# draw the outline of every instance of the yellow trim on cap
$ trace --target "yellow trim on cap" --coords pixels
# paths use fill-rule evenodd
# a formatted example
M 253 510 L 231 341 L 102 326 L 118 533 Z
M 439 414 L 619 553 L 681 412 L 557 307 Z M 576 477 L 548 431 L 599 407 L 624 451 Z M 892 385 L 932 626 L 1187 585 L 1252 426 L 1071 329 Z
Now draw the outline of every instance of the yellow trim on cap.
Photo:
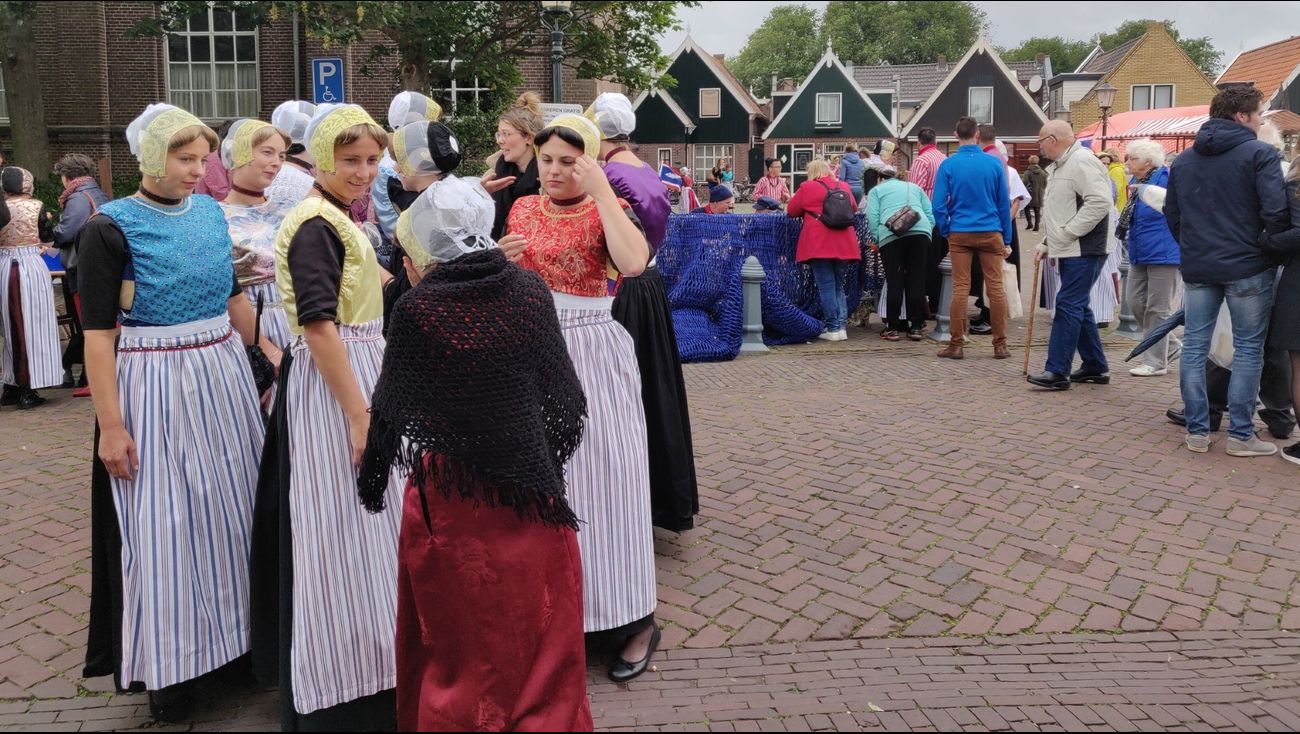
M 174 108 L 162 112 L 149 123 L 141 135 L 138 158 L 141 172 L 147 176 L 158 178 L 165 176 L 167 155 L 170 149 L 171 140 L 182 130 L 196 126 L 207 127 L 202 121 L 191 113 L 179 108 Z
M 232 170 L 250 164 L 253 159 L 252 141 L 256 132 L 264 128 L 272 127 L 269 123 L 250 119 L 242 124 L 233 139 L 231 152 Z
M 308 147 L 313 157 L 317 168 L 328 173 L 334 173 L 336 169 L 334 155 L 335 141 L 347 129 L 362 124 L 379 126 L 364 109 L 354 105 L 345 105 L 327 113 L 314 129 Z
M 584 140 L 585 154 L 593 158 L 598 158 L 600 153 L 601 134 L 598 127 L 590 120 L 584 116 L 568 113 L 556 117 L 546 128 L 557 127 L 569 129 L 577 133 Z

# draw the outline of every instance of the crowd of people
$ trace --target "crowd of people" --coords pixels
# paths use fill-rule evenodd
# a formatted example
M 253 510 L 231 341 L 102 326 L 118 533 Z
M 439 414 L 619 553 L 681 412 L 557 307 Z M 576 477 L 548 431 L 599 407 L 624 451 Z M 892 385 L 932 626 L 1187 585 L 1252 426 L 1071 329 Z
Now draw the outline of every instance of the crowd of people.
M 5 404 L 40 405 L 35 390 L 66 382 L 69 353 L 62 353 L 45 253 L 48 242 L 60 252 L 95 414 L 92 484 L 93 578 L 86 676 L 113 675 L 119 690 L 146 690 L 156 720 L 185 721 L 204 675 L 246 675 L 279 688 L 282 725 L 290 729 L 591 729 L 585 686 L 588 643 L 609 655 L 608 677 L 625 683 L 646 671 L 660 642 L 652 529 L 689 530 L 699 509 L 686 394 L 665 287 L 653 264 L 672 209 L 661 174 L 630 149 L 637 118 L 623 94 L 601 94 L 584 113 L 543 121 L 537 95 L 525 94 L 498 120 L 496 151 L 483 177 L 457 177 L 461 147 L 434 100 L 406 91 L 392 99 L 385 129 L 358 105 L 284 102 L 267 121 L 240 118 L 218 133 L 175 105 L 151 104 L 125 131 L 143 179 L 134 194 L 110 202 L 94 182 L 94 162 L 74 153 L 54 166 L 64 186 L 57 217 L 34 198 L 31 173 L 11 165 L 0 172 L 0 310 Z M 845 268 L 861 256 L 853 217 L 863 212 L 886 273 L 884 340 L 919 339 L 938 306 L 936 266 L 952 260 L 951 340 L 937 356 L 963 360 L 970 332 L 992 334 L 993 358 L 1007 359 L 1008 277 L 1019 283 L 1019 211 L 1045 236 L 1034 257 L 1055 263 L 1054 314 L 1045 367 L 1026 379 L 1042 389 L 1111 381 L 1104 351 L 1093 300 L 1121 241 L 1130 254 L 1129 304 L 1154 343 L 1133 376 L 1162 376 L 1179 350 L 1186 448 L 1203 453 L 1226 411 L 1231 456 L 1272 456 L 1278 447 L 1257 437 L 1252 421 L 1263 379 L 1275 437 L 1291 434 L 1300 386 L 1300 165 L 1286 171 L 1276 148 L 1258 139 L 1262 100 L 1255 89 L 1222 90 L 1194 146 L 1167 167 L 1162 146 L 1145 140 L 1097 155 L 1079 145 L 1067 122 L 1048 122 L 1025 174 L 1015 172 L 993 128 L 963 116 L 953 128 L 960 147 L 945 157 L 930 128 L 906 177 L 891 140 L 831 161 L 813 158 L 797 191 L 790 192 L 775 159 L 754 187 L 763 209 L 804 220 L 795 258 L 809 266 L 819 294 L 826 341 L 846 340 Z M 1234 354 L 1217 384 L 1207 358 L 1222 303 L 1230 315 Z M 707 215 L 732 210 L 730 161 L 713 168 Z M 1183 303 L 1185 339 L 1158 334 Z
M 436 101 L 405 91 L 392 99 L 385 129 L 358 105 L 285 101 L 267 121 L 240 118 L 215 132 L 189 112 L 168 104 L 151 104 L 125 131 L 143 178 L 134 194 L 111 201 L 94 185 L 92 161 L 72 154 L 55 166 L 65 186 L 58 218 L 33 198 L 30 173 L 6 167 L 0 238 L 5 400 L 34 408 L 37 389 L 60 384 L 65 372 L 45 251 L 51 242 L 63 256 L 96 416 L 92 479 L 93 581 L 85 676 L 113 675 L 119 690 L 148 690 L 151 715 L 161 721 L 185 721 L 205 675 L 248 676 L 279 689 L 281 722 L 286 729 L 591 730 L 585 690 L 588 648 L 608 656 L 608 677 L 625 683 L 647 670 L 660 641 L 652 528 L 689 530 L 699 509 L 687 399 L 667 297 L 653 258 L 666 233 L 670 201 L 657 171 L 628 150 L 636 118 L 626 96 L 603 93 L 584 113 L 543 120 L 537 94 L 525 94 L 499 119 L 494 153 L 483 177 L 457 177 L 462 150 Z

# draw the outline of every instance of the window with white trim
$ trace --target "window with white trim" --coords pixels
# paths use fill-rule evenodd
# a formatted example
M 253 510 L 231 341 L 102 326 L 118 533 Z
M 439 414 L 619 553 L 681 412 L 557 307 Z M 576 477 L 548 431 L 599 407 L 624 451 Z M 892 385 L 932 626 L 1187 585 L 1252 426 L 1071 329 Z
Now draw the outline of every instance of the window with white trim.
M 459 109 L 463 104 L 471 112 L 482 111 L 486 97 L 494 90 L 481 84 L 477 76 L 464 79 L 457 79 L 456 66 L 462 62 L 454 58 L 449 61 L 445 60 L 436 63 L 450 64 L 450 81 L 447 87 L 435 87 L 431 89 L 431 96 L 445 106 L 447 118 L 455 118 Z
M 0 120 L 8 121 L 7 103 L 5 97 L 5 87 L 3 74 L 0 70 Z
M 671 166 L 672 164 L 672 148 L 657 148 L 657 161 L 660 166 L 666 165 Z
M 721 118 L 721 88 L 703 88 L 699 90 L 699 116 L 702 118 Z
M 833 155 L 843 155 L 847 150 L 856 148 L 850 143 L 825 143 L 822 147 L 822 155 L 828 159 Z
M 258 47 L 257 27 L 247 15 L 236 11 L 209 7 L 206 11 L 190 16 L 180 30 L 168 34 L 166 83 L 170 102 L 204 119 L 228 119 L 257 116 L 260 110 Z
M 842 125 L 842 93 L 817 93 L 816 98 L 816 127 L 835 127 Z
M 701 145 L 694 145 L 693 178 L 695 182 L 704 182 L 718 160 L 725 158 L 729 160 L 733 158 L 734 146 L 729 144 L 723 145 Z M 735 170 L 734 160 L 732 169 Z
M 1130 111 L 1157 109 L 1165 109 L 1174 107 L 1174 85 L 1132 85 Z
M 993 109 L 994 87 L 969 87 L 968 92 L 968 115 L 981 124 L 993 124 Z

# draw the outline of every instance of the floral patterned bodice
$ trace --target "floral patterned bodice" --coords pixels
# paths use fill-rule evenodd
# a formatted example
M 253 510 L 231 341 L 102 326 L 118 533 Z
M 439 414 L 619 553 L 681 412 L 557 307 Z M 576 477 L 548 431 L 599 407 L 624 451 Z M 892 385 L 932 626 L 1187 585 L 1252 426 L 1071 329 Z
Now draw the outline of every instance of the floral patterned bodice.
M 603 297 L 609 295 L 609 254 L 603 226 L 595 202 L 590 199 L 573 209 L 557 210 L 544 195 L 519 198 L 514 204 L 507 220 L 507 233 L 523 235 L 529 241 L 519 265 L 539 274 L 552 291 L 584 297 Z M 619 200 L 626 209 L 627 203 Z

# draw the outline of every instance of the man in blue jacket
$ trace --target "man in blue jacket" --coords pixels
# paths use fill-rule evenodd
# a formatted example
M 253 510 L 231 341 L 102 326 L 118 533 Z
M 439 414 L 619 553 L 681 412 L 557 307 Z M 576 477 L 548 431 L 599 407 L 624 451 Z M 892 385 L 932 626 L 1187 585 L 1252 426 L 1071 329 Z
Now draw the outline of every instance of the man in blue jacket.
M 1012 252 L 1008 245 L 1013 235 L 1009 193 L 1005 167 L 998 158 L 985 154 L 978 144 L 978 122 L 970 117 L 962 117 L 956 123 L 955 134 L 961 145 L 957 152 L 943 161 L 936 175 L 932 205 L 936 228 L 948 241 L 953 280 L 953 296 L 950 311 L 951 343 L 937 354 L 940 358 L 963 359 L 973 256 L 978 256 L 984 272 L 1000 276 L 986 278 L 992 317 L 994 356 L 999 359 L 1011 357 L 1007 345 L 1007 301 L 1000 274 L 1003 262 Z
M 1263 363 L 1263 350 L 1273 299 L 1277 266 L 1257 243 L 1263 233 L 1284 231 L 1290 220 L 1278 151 L 1257 139 L 1264 105 L 1262 93 L 1254 87 L 1232 87 L 1219 92 L 1211 102 L 1210 118 L 1200 129 L 1193 147 L 1179 155 L 1171 168 L 1164 214 L 1180 247 L 1185 293 L 1186 326 L 1180 369 L 1180 386 L 1185 406 L 1188 450 L 1204 454 L 1211 446 L 1205 363 L 1221 304 L 1226 300 L 1231 315 L 1234 353 L 1228 400 L 1230 423 L 1227 453 L 1234 456 L 1268 456 L 1277 453 L 1277 447 L 1255 436 L 1253 420 Z

